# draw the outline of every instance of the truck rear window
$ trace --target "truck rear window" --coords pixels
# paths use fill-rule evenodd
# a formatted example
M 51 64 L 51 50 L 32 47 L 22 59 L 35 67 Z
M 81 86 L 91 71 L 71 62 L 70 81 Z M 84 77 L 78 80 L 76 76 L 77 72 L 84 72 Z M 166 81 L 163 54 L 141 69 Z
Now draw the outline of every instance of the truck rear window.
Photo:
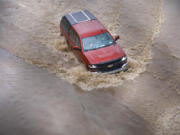
M 63 28 L 67 35 L 68 33 L 69 35 L 70 25 L 65 17 L 65 15 L 62 19 L 61 24 Z

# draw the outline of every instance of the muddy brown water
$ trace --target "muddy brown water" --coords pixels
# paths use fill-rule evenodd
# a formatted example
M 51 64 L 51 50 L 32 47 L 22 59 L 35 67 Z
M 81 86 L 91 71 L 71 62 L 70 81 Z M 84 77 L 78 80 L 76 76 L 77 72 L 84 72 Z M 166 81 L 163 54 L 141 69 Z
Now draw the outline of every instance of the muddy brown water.
M 11 27 L 12 31 L 6 31 L 6 29 L 2 29 L 3 35 L 8 34 L 10 38 L 15 38 L 17 42 L 8 41 L 8 45 L 2 45 L 3 48 L 8 49 L 17 55 L 29 62 L 48 69 L 48 70 L 56 73 L 60 77 L 68 81 L 72 84 L 76 84 L 84 90 L 89 91 L 95 88 L 105 88 L 122 84 L 124 80 L 132 80 L 145 70 L 145 66 L 150 58 L 150 51 L 149 49 L 152 43 L 155 33 L 157 33 L 161 26 L 162 6 L 162 1 L 153 0 L 141 2 L 116 0 L 112 1 L 105 0 L 93 1 L 87 1 L 77 0 L 74 4 L 70 4 L 72 0 L 62 1 L 57 0 L 55 1 L 43 0 L 45 1 L 10 1 L 11 7 L 8 8 L 4 3 L 5 10 L 2 14 L 1 21 L 5 27 Z M 83 9 L 87 9 L 94 13 L 105 26 L 109 29 L 112 34 L 117 34 L 121 35 L 121 41 L 119 41 L 122 47 L 128 55 L 130 70 L 126 73 L 121 73 L 113 75 L 108 75 L 94 74 L 87 72 L 83 64 L 79 63 L 73 54 L 68 48 L 64 38 L 59 36 L 59 23 L 62 16 L 67 13 L 77 11 Z
M 180 28 L 179 30 L 180 19 L 178 15 L 179 9 L 179 0 L 148 0 L 144 1 L 130 0 L 115 0 L 111 1 L 105 0 L 76 0 L 78 1 L 66 0 L 0 0 L 0 48 L 6 49 L 0 51 L 0 134 L 68 134 L 99 134 L 117 135 L 124 134 L 131 135 L 135 134 L 140 135 L 152 134 L 159 135 L 165 134 L 170 135 L 180 135 L 180 80 L 180 51 L 179 42 Z M 94 74 L 86 71 L 83 64 L 79 63 L 75 57 L 67 47 L 65 40 L 59 33 L 59 22 L 61 17 L 66 13 L 80 10 L 82 9 L 89 9 L 106 26 L 111 33 L 115 34 L 119 34 L 121 38 L 118 42 L 127 54 L 130 68 L 128 72 L 108 75 Z

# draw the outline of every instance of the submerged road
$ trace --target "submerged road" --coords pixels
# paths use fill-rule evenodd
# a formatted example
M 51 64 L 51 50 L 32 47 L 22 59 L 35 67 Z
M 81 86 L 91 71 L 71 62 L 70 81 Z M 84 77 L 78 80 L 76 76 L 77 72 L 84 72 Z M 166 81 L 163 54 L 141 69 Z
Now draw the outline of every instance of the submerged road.
M 130 135 L 151 135 L 149 124 L 140 117 L 130 110 L 123 104 L 117 102 L 109 91 L 82 92 L 70 85 L 66 82 L 49 73 L 45 70 L 40 69 L 32 65 L 27 64 L 22 60 L 10 54 L 3 50 L 0 50 L 0 121 L 0 134 L 3 135 L 41 135 L 48 134 L 57 135 L 100 135 L 98 134 L 108 135 L 112 134 L 117 135 L 123 134 Z
M 164 135 L 180 135 L 180 48 L 179 44 L 180 34 L 179 0 L 148 0 L 144 1 L 130 0 L 97 1 L 77 0 L 74 5 L 72 0 L 57 0 L 53 1 L 49 0 L 0 0 L 0 135 L 42 135 L 46 134 L 59 135 Z M 90 74 L 83 69 L 71 52 L 66 48 L 66 44 L 63 38 L 59 36 L 58 22 L 61 16 L 66 13 L 85 8 L 91 10 L 104 24 L 112 33 L 120 34 L 121 38 L 119 42 L 128 55 L 131 68 L 126 74 L 120 74 L 103 76 Z M 113 18 L 108 18 L 111 14 Z

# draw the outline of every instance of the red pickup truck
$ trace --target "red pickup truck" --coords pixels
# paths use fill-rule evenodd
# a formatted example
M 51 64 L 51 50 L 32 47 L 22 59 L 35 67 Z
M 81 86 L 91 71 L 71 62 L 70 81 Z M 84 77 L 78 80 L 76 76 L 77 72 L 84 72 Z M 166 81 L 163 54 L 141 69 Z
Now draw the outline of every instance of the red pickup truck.
M 112 36 L 109 32 L 97 19 L 94 15 L 87 10 L 82 10 L 82 11 L 71 13 L 68 14 L 63 16 L 60 23 L 60 27 L 61 35 L 64 35 L 70 48 L 72 49 L 74 53 L 80 61 L 84 63 L 87 69 L 92 72 L 115 73 L 121 71 L 126 71 L 128 68 L 127 56 L 126 55 L 116 42 L 119 38 L 119 36 L 112 37 Z

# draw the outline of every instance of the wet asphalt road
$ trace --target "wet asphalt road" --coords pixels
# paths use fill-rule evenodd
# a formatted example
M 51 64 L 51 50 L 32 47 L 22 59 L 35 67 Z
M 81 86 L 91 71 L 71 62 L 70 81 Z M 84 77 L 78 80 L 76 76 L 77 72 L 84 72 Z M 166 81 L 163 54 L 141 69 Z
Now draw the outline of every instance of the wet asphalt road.
M 26 25 L 26 19 L 22 25 L 22 29 L 17 28 L 14 24 L 18 24 L 19 20 L 12 22 L 14 16 L 21 14 L 21 12 L 17 12 L 13 10 L 16 6 L 16 2 L 0 0 L 0 47 L 7 50 L 0 49 L 0 134 L 5 135 L 18 135 L 31 134 L 36 135 L 47 134 L 70 135 L 68 134 L 87 135 L 125 135 L 149 135 L 153 134 L 158 135 L 179 135 L 180 133 L 180 61 L 180 55 L 179 38 L 180 32 L 179 26 L 180 22 L 178 0 L 174 0 L 170 1 L 166 0 L 163 1 L 163 24 L 159 35 L 154 40 L 151 51 L 152 58 L 147 66 L 146 71 L 133 80 L 126 81 L 120 86 L 103 89 L 98 89 L 88 92 L 84 92 L 79 88 L 70 84 L 44 69 L 38 68 L 36 66 L 28 64 L 23 60 L 13 55 L 14 53 L 19 56 L 31 57 L 31 59 L 39 59 L 42 57 L 46 60 L 55 58 L 47 48 L 43 46 L 41 42 L 35 40 L 30 36 L 26 30 L 32 29 Z M 133 42 L 137 42 L 133 35 L 136 33 L 141 40 L 141 34 L 135 26 L 139 24 L 133 24 L 133 31 L 128 31 L 130 26 L 128 20 L 121 23 L 122 45 L 127 44 L 129 47 Z M 131 0 L 124 2 L 125 6 L 123 13 L 126 13 L 126 4 L 131 7 Z M 123 18 L 130 17 L 129 14 L 122 15 L 121 21 Z M 131 40 L 125 41 L 126 32 Z M 26 47 L 30 47 L 31 51 L 27 52 Z M 48 61 L 50 66 L 56 59 L 53 61 Z M 32 22 L 32 25 L 38 25 L 39 22 L 35 23 Z M 137 19 L 137 23 L 142 22 Z M 130 20 L 135 18 L 127 18 Z M 42 55 L 38 55 L 40 51 Z M 32 46 L 27 46 L 27 43 Z M 18 44 L 21 45 L 20 49 Z M 21 0 L 17 0 L 19 3 Z

